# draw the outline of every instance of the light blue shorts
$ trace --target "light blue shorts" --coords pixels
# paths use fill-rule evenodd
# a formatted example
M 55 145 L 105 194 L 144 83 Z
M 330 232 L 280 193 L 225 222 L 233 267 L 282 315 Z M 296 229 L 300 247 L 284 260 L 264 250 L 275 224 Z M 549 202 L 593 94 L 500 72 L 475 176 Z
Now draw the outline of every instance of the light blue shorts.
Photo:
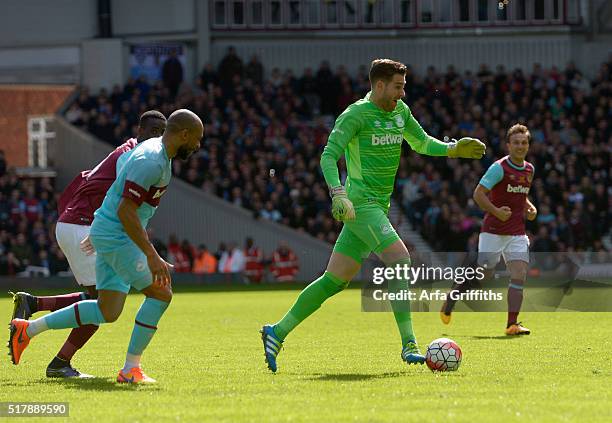
M 96 261 L 96 286 L 97 290 L 107 290 L 123 292 L 127 294 L 131 287 L 139 291 L 144 289 L 152 284 L 152 275 L 148 266 L 147 260 L 145 254 L 131 241 L 116 245 L 111 249 L 109 244 L 103 240 L 97 239 L 92 237 L 91 241 L 96 251 L 97 256 Z

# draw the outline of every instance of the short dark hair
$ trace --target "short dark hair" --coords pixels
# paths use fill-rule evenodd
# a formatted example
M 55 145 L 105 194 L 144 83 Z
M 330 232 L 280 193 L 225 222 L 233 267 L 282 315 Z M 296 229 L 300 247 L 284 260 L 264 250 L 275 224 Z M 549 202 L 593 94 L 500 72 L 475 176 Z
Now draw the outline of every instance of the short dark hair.
M 507 131 L 506 140 L 509 144 L 511 136 L 517 134 L 522 133 L 526 134 L 528 138 L 528 142 L 531 142 L 531 136 L 530 132 L 526 126 L 521 124 L 515 124 Z
M 156 110 L 151 110 L 144 112 L 140 117 L 139 122 L 139 126 L 141 127 L 146 124 L 147 121 L 155 119 L 162 120 L 160 121 L 166 122 L 167 120 L 165 116 L 160 112 Z
M 385 83 L 390 81 L 393 77 L 393 75 L 398 74 L 405 75 L 407 70 L 406 66 L 400 62 L 394 61 L 390 59 L 376 59 L 372 61 L 369 73 L 369 78 L 372 85 L 379 80 L 383 80 Z

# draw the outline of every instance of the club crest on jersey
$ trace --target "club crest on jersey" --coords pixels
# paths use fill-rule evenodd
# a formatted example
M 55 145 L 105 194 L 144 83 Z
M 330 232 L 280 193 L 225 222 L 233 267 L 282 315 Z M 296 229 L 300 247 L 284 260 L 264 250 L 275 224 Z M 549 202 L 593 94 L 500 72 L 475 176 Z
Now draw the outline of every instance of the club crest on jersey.
M 137 272 L 141 272 L 145 270 L 145 263 L 142 261 L 138 261 L 136 264 L 135 268 Z
M 372 145 L 375 146 L 382 145 L 386 145 L 401 144 L 402 142 L 402 135 L 398 134 L 390 134 L 386 134 L 381 136 L 372 135 Z
M 405 124 L 404 120 L 403 120 L 402 116 L 399 115 L 395 117 L 395 120 L 396 124 L 399 128 L 403 128 Z
M 145 200 L 148 204 L 154 207 L 158 206 L 161 198 L 166 191 L 167 190 L 167 186 L 160 187 L 156 186 L 151 186 L 147 194 L 147 196 Z
M 384 234 L 385 235 L 391 233 L 393 230 L 392 225 L 388 223 L 383 223 L 385 224 L 381 224 L 381 229 L 380 227 L 382 234 Z

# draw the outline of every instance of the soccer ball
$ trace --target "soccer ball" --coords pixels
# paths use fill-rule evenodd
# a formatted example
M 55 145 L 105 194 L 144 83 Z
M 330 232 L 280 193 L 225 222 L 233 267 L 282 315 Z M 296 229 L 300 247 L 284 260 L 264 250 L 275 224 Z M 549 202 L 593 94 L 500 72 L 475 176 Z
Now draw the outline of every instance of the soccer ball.
M 446 338 L 440 338 L 431 342 L 427 348 L 426 357 L 426 365 L 433 371 L 456 371 L 460 365 L 462 357 L 462 353 L 460 348 L 453 340 Z

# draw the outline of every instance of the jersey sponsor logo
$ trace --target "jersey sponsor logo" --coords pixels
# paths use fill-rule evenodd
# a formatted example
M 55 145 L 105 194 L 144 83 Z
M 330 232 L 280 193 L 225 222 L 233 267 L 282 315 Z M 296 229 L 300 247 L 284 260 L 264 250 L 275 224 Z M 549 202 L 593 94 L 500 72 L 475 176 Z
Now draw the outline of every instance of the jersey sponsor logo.
M 402 135 L 398 134 L 387 134 L 380 136 L 372 135 L 372 145 L 375 146 L 382 145 L 386 145 L 401 144 L 402 142 Z
M 525 187 L 521 185 L 513 186 L 509 184 L 507 186 L 507 192 L 510 193 L 528 194 L 530 188 L 529 187 Z
M 141 194 L 137 191 L 131 188 L 129 188 L 128 191 L 133 195 L 138 198 L 141 198 Z

